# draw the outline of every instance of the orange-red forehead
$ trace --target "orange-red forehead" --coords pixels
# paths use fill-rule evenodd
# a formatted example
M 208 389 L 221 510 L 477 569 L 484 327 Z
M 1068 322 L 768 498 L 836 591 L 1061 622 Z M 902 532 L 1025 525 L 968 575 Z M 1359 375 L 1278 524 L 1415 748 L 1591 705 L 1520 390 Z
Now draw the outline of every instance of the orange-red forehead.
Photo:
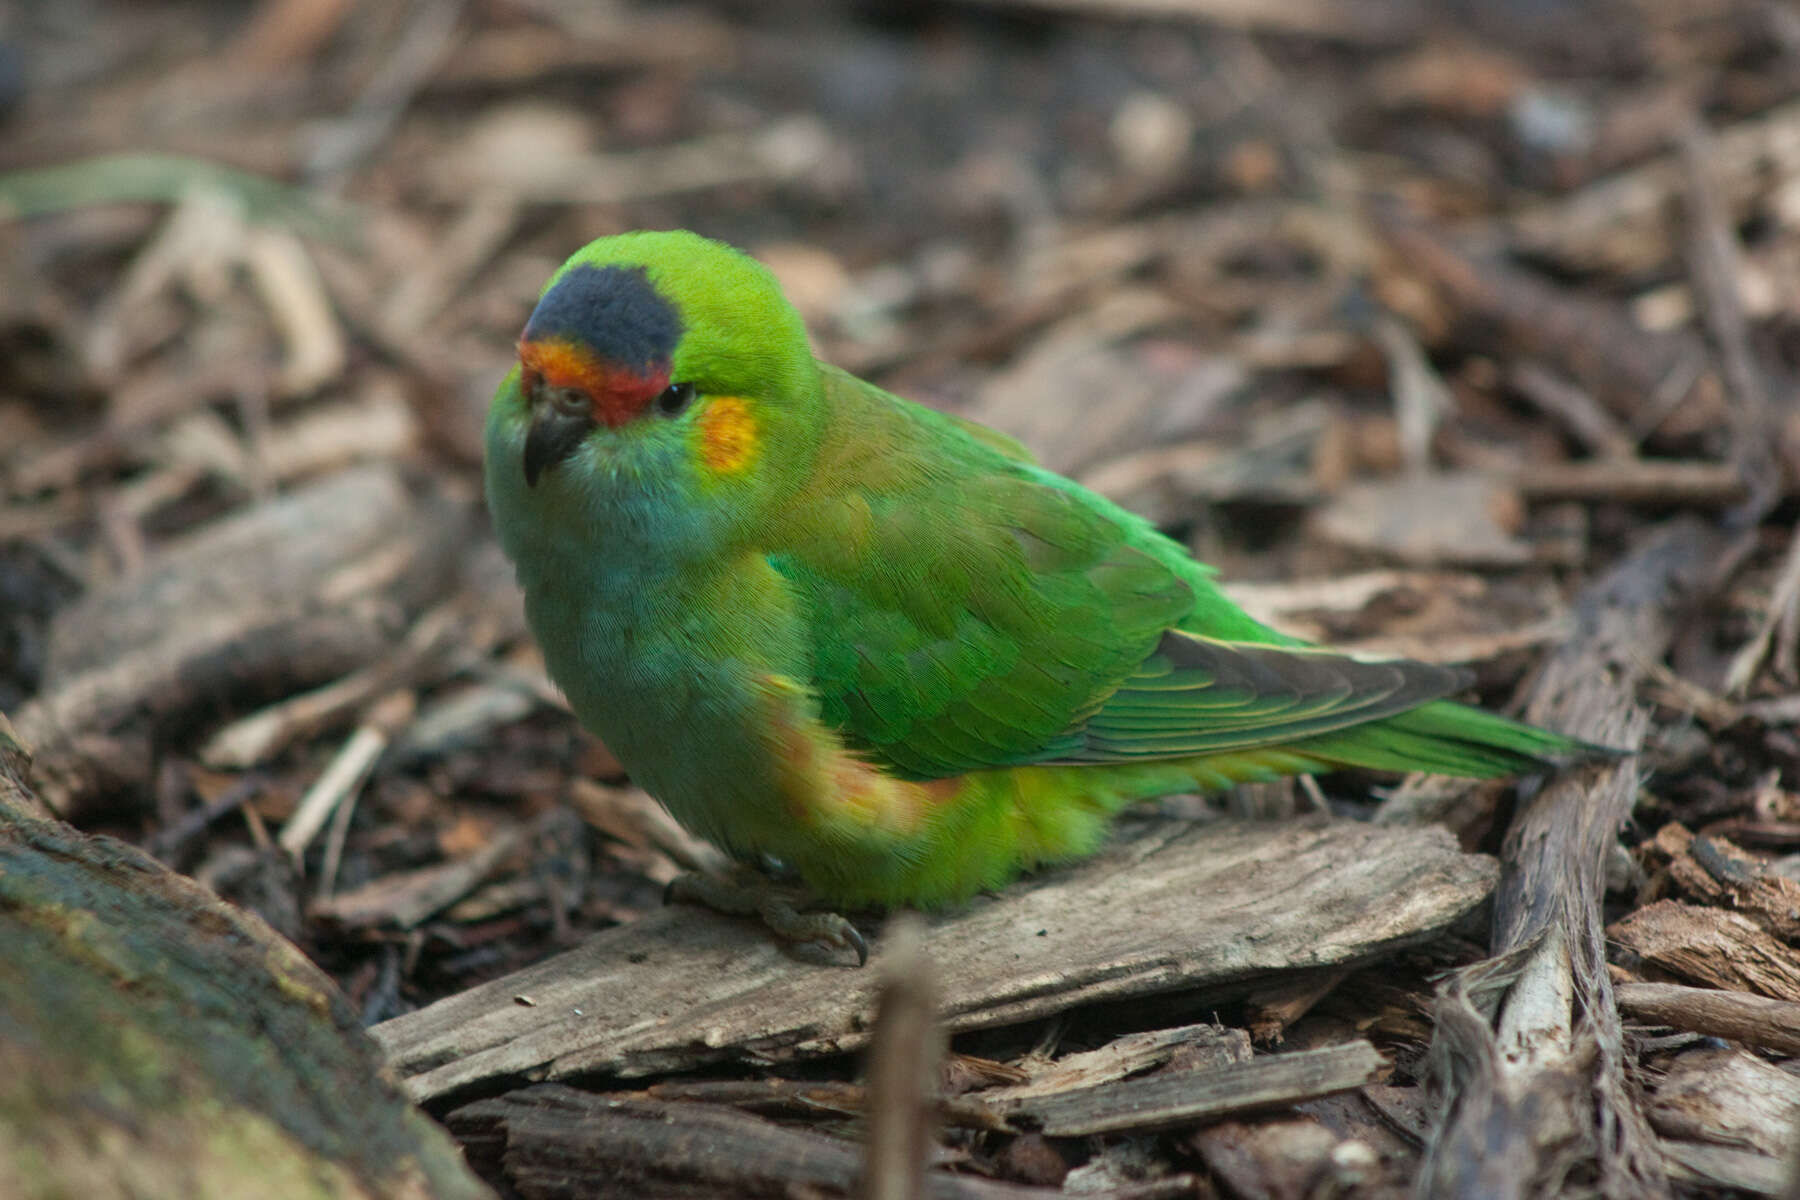
M 580 342 L 562 338 L 520 341 L 518 351 L 527 390 L 541 382 L 553 387 L 576 389 L 590 398 L 594 419 L 616 429 L 639 416 L 670 383 L 668 365 L 654 362 L 637 370 L 607 361 Z
M 526 372 L 555 387 L 574 388 L 594 394 L 604 390 L 611 372 L 598 356 L 586 347 L 567 339 L 547 339 L 539 341 L 521 341 L 518 348 L 519 358 Z

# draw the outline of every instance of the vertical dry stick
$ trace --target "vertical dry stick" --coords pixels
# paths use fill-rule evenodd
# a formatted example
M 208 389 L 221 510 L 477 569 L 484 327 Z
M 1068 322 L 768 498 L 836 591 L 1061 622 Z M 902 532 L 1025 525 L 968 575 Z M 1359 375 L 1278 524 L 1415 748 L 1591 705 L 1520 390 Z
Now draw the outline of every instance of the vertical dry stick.
M 1650 1133 L 1626 1080 L 1623 1035 L 1605 967 L 1601 908 L 1605 855 L 1636 798 L 1636 768 L 1630 763 L 1583 768 L 1554 779 L 1524 804 L 1507 836 L 1495 901 L 1493 959 L 1459 975 L 1440 1000 L 1433 1069 L 1448 1101 L 1419 1178 L 1421 1195 L 1557 1195 L 1573 1185 L 1615 1198 L 1667 1196 L 1670 1190 Z M 1716 548 L 1716 535 L 1698 521 L 1676 521 L 1583 594 L 1575 634 L 1544 670 L 1528 714 L 1533 720 L 1597 741 L 1631 749 L 1641 741 L 1647 719 L 1634 700 L 1643 660 L 1660 657 Z
M 936 982 L 923 946 L 923 925 L 915 915 L 902 913 L 892 921 L 881 941 L 886 951 L 875 1026 L 870 1045 L 868 1075 L 868 1144 L 864 1173 L 858 1192 L 859 1200 L 924 1200 L 926 1169 L 933 1140 L 937 1084 L 944 1047 L 942 1032 L 936 1020 Z

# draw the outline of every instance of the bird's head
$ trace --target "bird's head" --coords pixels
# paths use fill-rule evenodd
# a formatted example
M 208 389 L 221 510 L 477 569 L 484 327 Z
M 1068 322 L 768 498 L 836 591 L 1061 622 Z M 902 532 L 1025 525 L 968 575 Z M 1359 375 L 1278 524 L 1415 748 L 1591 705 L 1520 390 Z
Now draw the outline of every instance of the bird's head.
M 578 252 L 552 276 L 519 337 L 517 367 L 502 384 L 490 412 L 486 438 L 488 498 L 501 527 L 574 521 L 616 544 L 637 541 L 671 554 L 710 549 L 750 526 L 802 478 L 817 443 L 822 388 L 801 321 L 766 268 L 726 245 L 679 231 L 634 233 L 599 239 Z

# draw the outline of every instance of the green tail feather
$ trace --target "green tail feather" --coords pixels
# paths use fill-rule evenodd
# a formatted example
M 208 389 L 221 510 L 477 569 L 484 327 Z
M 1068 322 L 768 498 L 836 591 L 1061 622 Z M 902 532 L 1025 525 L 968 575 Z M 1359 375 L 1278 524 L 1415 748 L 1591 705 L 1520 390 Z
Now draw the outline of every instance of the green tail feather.
M 1340 765 L 1405 772 L 1416 771 L 1479 778 L 1547 770 L 1580 762 L 1616 758 L 1625 753 L 1534 727 L 1479 709 L 1447 701 L 1440 701 L 1373 723 L 1294 742 L 1286 748 Z

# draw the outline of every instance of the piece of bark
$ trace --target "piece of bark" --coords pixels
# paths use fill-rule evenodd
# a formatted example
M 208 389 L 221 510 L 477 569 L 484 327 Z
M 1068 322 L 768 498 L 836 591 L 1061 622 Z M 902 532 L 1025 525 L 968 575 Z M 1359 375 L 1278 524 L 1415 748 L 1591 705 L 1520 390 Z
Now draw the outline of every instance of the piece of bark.
M 1733 517 L 1744 524 L 1755 524 L 1769 512 L 1784 494 L 1779 452 L 1786 412 L 1777 413 L 1771 394 L 1770 374 L 1754 347 L 1742 297 L 1746 272 L 1742 245 L 1715 176 L 1719 158 L 1716 142 L 1697 112 L 1690 112 L 1677 139 L 1684 169 L 1688 272 L 1719 361 L 1728 396 L 1731 463 L 1742 479 L 1749 499 Z
M 143 573 L 95 591 L 55 616 L 42 693 L 17 714 L 17 730 L 37 758 L 40 797 L 61 814 L 102 786 L 143 789 L 150 780 L 152 739 L 221 704 L 284 697 L 347 673 L 385 655 L 415 613 L 441 593 L 453 571 L 470 515 L 465 506 L 447 499 L 413 494 L 391 466 L 353 469 L 212 523 L 162 550 Z
M 1122 824 L 1135 830 L 1092 859 L 1036 877 L 929 923 L 926 945 L 940 969 L 944 1024 L 951 1033 L 1015 1024 L 1100 1001 L 1183 990 L 1237 988 L 1284 974 L 1363 961 L 1434 936 L 1483 900 L 1493 877 L 1490 860 L 1461 853 L 1442 830 L 1377 829 L 1316 819 L 1277 826 L 1134 820 Z M 873 977 L 803 960 L 752 925 L 682 905 L 602 933 L 573 951 L 381 1024 L 373 1032 L 416 1097 L 433 1097 L 504 1078 L 556 1079 L 579 1073 L 639 1076 L 727 1061 L 761 1064 L 854 1051 L 866 1043 Z
M 1800 954 L 1746 917 L 1726 910 L 1662 900 L 1636 910 L 1609 927 L 1606 934 L 1619 949 L 1668 974 L 1689 982 L 1800 1003 Z
M 534 835 L 548 828 L 562 815 L 553 810 L 533 823 L 515 825 L 492 836 L 484 846 L 463 857 L 427 867 L 385 874 L 358 888 L 316 900 L 308 907 L 308 915 L 349 932 L 379 928 L 410 930 L 461 899 L 496 872 L 508 860 L 516 856 Z
M 864 1155 L 856 1144 L 815 1132 L 789 1128 L 727 1107 L 689 1102 L 664 1102 L 591 1094 L 560 1084 L 542 1084 L 452 1110 L 446 1120 L 479 1173 L 527 1200 L 632 1200 L 649 1195 L 664 1200 L 709 1200 L 716 1196 L 775 1197 L 804 1194 L 848 1197 L 860 1178 Z M 998 1200 L 1053 1195 L 1045 1190 L 931 1171 L 924 1194 L 934 1200 Z
M 1635 440 L 1625 425 L 1599 405 L 1588 393 L 1540 363 L 1527 359 L 1512 366 L 1507 378 L 1513 390 L 1532 402 L 1536 407 L 1554 418 L 1602 462 L 1628 460 L 1635 454 Z
M 1245 1001 L 1248 1028 L 1253 1039 L 1262 1044 L 1279 1043 L 1285 1030 L 1299 1020 L 1340 983 L 1348 973 L 1348 968 L 1298 975 L 1252 991 Z
M 1746 1051 L 1731 1049 L 1701 1049 L 1677 1056 L 1658 1084 L 1647 1115 L 1660 1136 L 1752 1149 L 1779 1162 L 1800 1150 L 1800 1079 Z
M 1373 1083 L 1390 1065 L 1368 1042 L 1354 1042 L 1307 1051 L 1263 1056 L 1246 1061 L 1186 1071 L 1168 1072 L 1049 1095 L 1022 1103 L 1012 1115 L 1016 1122 L 1038 1128 L 1048 1136 L 1067 1137 L 1131 1131 L 1151 1132 L 1244 1114 L 1274 1110 Z
M 1373 1083 L 1357 1090 L 1305 1102 L 1297 1106 L 1299 1115 L 1317 1121 L 1344 1141 L 1359 1142 L 1373 1150 L 1384 1167 L 1387 1180 L 1396 1186 L 1409 1184 L 1417 1172 L 1421 1140 L 1397 1130 L 1385 1114 L 1372 1105 L 1367 1098 L 1373 1088 L 1422 1094 L 1422 1089 L 1411 1087 L 1396 1089 L 1391 1085 Z
M 1377 1083 L 1369 1085 L 1358 1092 L 1361 1099 L 1383 1126 L 1410 1145 L 1423 1147 L 1429 1139 L 1434 1112 L 1425 1088 L 1420 1086 L 1401 1086 Z
M 1600 911 L 1607 859 L 1635 803 L 1638 779 L 1633 764 L 1587 766 L 1553 778 L 1523 804 L 1506 837 L 1494 910 L 1494 958 L 1458 973 L 1439 998 L 1431 1075 L 1447 1100 L 1422 1167 L 1421 1187 L 1435 1194 L 1524 1196 L 1557 1194 L 1575 1173 L 1593 1172 L 1601 1195 L 1620 1198 L 1668 1195 L 1668 1186 L 1636 1096 L 1628 1086 L 1622 1031 L 1607 975 Z M 1660 529 L 1632 555 L 1585 591 L 1578 606 L 1576 635 L 1545 665 L 1527 715 L 1536 722 L 1608 745 L 1635 749 L 1648 725 L 1635 694 L 1644 661 L 1659 658 L 1717 558 L 1716 537 L 1698 521 L 1676 521 Z
M 1800 526 L 1792 535 L 1764 615 L 1758 622 L 1755 632 L 1733 657 L 1726 673 L 1723 689 L 1730 696 L 1742 696 L 1757 679 L 1766 664 L 1770 675 L 1782 683 L 1793 684 L 1800 675 Z
M 1245 503 L 1277 507 L 1297 507 L 1317 502 L 1322 494 L 1312 467 L 1318 447 L 1330 428 L 1328 414 L 1322 407 L 1301 407 L 1287 412 L 1279 425 L 1249 431 L 1247 437 L 1225 442 L 1194 440 L 1170 441 L 1155 431 L 1138 431 L 1137 438 L 1155 438 L 1149 446 L 1095 461 L 1079 473 L 1078 482 L 1164 528 L 1191 520 L 1197 507 L 1207 504 Z
M 1339 40 L 1354 45 L 1378 45 L 1402 41 L 1412 36 L 1421 18 L 1416 0 L 1366 0 L 1349 9 L 1323 0 L 980 0 L 989 6 L 1070 11 L 1087 17 L 1120 20 L 1187 20 L 1261 33 L 1298 35 L 1325 40 Z
M 29 782 L 31 771 L 30 759 L 24 747 L 19 741 L 5 713 L 0 712 L 0 812 L 9 812 L 21 817 L 50 818 L 50 814 L 33 793 Z
M 1188 398 L 1171 397 L 1146 370 L 1135 368 L 1131 355 L 1121 344 L 1126 338 L 1176 318 L 1180 310 L 1162 293 L 1127 285 L 1068 315 L 1041 335 L 1011 365 L 989 378 L 966 415 L 1020 439 L 1046 467 L 1074 477 L 1113 457 L 1159 441 L 1165 443 L 1191 430 L 1184 428 L 1216 408 L 1218 393 L 1209 387 Z M 1108 403 L 1098 406 L 1082 402 L 1086 397 L 1106 394 Z
M 0 960 L 0 1177 L 0 1195 L 35 1200 L 78 1194 L 91 1200 L 283 1195 L 444 1198 L 489 1196 L 441 1130 L 405 1101 L 343 996 L 323 973 L 258 919 L 127 845 L 33 815 L 19 756 L 0 730 Z
M 1762 864 L 1722 836 L 1697 836 L 1677 823 L 1666 824 L 1640 851 L 1648 869 L 1662 868 L 1681 896 L 1704 905 L 1728 909 L 1746 916 L 1788 944 L 1800 941 L 1800 882 L 1764 870 Z
M 1640 1022 L 1704 1034 L 1791 1055 L 1800 1055 L 1800 1004 L 1742 992 L 1659 983 L 1637 982 L 1616 985 L 1615 991 L 1620 1010 Z
M 1018 1133 L 1010 1118 L 1037 1102 L 1069 1092 L 1086 1091 L 1154 1070 L 1181 1073 L 1207 1071 L 1253 1058 L 1250 1040 L 1243 1030 L 1211 1025 L 1194 1025 L 1124 1035 L 1094 1050 L 1077 1052 L 1028 1069 L 1028 1080 L 944 1097 L 937 1106 L 944 1124 L 975 1130 Z M 868 1089 L 854 1083 L 769 1079 L 750 1081 L 664 1081 L 631 1096 L 653 1100 L 679 1100 L 728 1105 L 751 1112 L 793 1117 L 835 1112 L 848 1116 L 863 1113 L 870 1102 Z M 1024 1074 L 1016 1067 L 1007 1068 L 1012 1075 Z

